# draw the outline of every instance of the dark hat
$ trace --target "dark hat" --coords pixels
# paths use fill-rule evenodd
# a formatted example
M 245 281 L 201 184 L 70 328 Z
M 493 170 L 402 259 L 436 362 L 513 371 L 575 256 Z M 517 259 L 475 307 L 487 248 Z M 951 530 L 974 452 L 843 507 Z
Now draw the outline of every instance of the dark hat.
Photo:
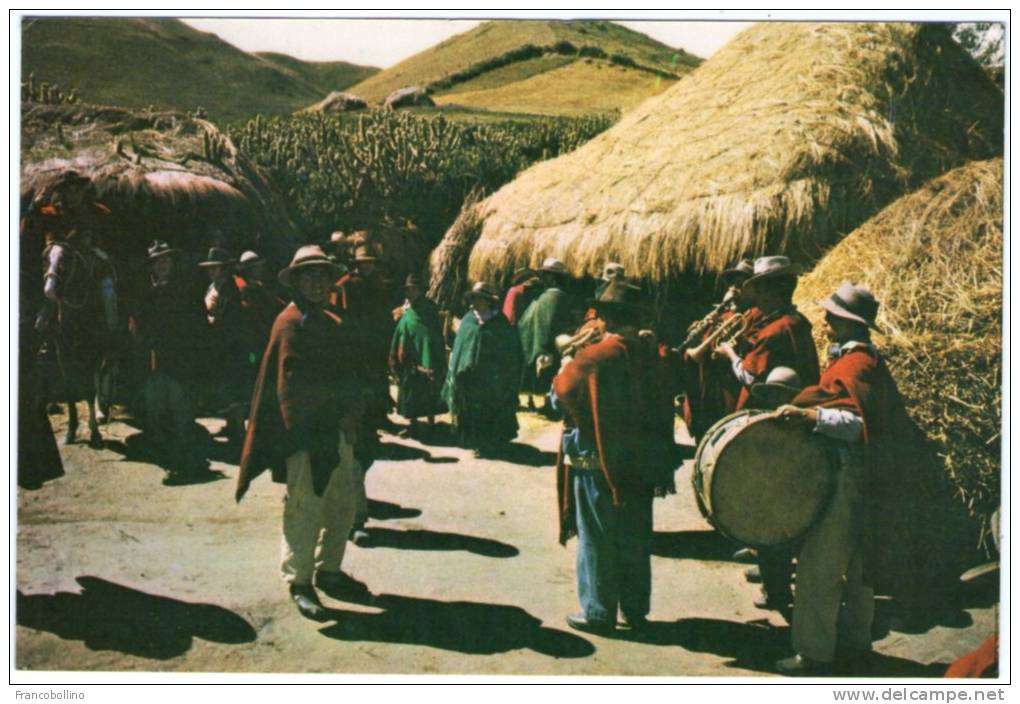
M 538 276 L 538 274 L 533 268 L 525 267 L 515 271 L 510 281 L 510 286 L 516 286 Z
M 279 272 L 278 278 L 282 284 L 289 287 L 293 285 L 292 277 L 300 268 L 317 267 L 328 268 L 337 278 L 342 272 L 340 267 L 324 253 L 321 247 L 317 245 L 304 245 L 298 249 L 288 267 Z
M 151 262 L 158 258 L 170 255 L 176 254 L 178 250 L 169 247 L 169 245 L 164 241 L 158 240 L 154 240 L 148 248 L 148 252 L 147 261 Z
M 642 290 L 634 284 L 621 279 L 613 279 L 594 301 L 595 308 L 625 308 L 638 309 L 646 305 Z
M 415 287 L 420 288 L 424 288 L 423 280 L 421 276 L 417 274 L 411 273 L 406 276 L 404 283 L 404 288 Z
M 750 388 L 750 397 L 757 405 L 770 408 L 777 408 L 784 404 L 790 403 L 795 396 L 802 390 L 803 385 L 798 373 L 791 368 L 781 366 L 773 369 L 767 376 L 765 381 L 753 384 Z
M 795 277 L 799 272 L 799 267 L 791 262 L 787 256 L 763 256 L 754 261 L 752 275 L 744 283 L 744 288 L 749 288 L 764 280 L 782 277 Z
M 469 291 L 464 296 L 465 300 L 468 300 L 479 297 L 486 298 L 498 303 L 501 297 L 495 287 L 485 281 L 480 281 L 475 283 Z
M 848 282 L 844 282 L 828 298 L 817 301 L 820 306 L 833 315 L 865 325 L 880 332 L 875 322 L 879 305 L 871 293 L 866 288 L 854 285 Z
M 725 270 L 721 273 L 721 277 L 726 278 L 742 278 L 746 279 L 754 274 L 754 263 L 749 259 L 743 259 L 733 267 Z
M 238 263 L 238 268 L 243 270 L 255 266 L 264 262 L 264 258 L 252 251 L 245 251 L 241 256 Z
M 221 248 L 215 247 L 210 247 L 206 261 L 198 262 L 198 266 L 204 268 L 208 267 L 232 265 L 238 262 L 230 257 L 229 252 Z

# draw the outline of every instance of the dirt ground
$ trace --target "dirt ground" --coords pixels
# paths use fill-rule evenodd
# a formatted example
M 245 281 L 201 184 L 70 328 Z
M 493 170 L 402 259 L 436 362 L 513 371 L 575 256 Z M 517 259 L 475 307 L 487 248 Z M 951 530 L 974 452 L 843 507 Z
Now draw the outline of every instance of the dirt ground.
M 383 456 L 367 475 L 373 545 L 364 549 L 350 545 L 344 569 L 366 583 L 376 598 L 369 604 L 351 604 L 322 597 L 336 617 L 323 625 L 303 619 L 289 601 L 278 571 L 283 489 L 264 475 L 239 505 L 233 499 L 236 465 L 225 445 L 211 445 L 213 481 L 181 486 L 164 486 L 165 471 L 147 460 L 138 430 L 119 419 L 103 427 L 106 449 L 92 450 L 84 442 L 61 448 L 66 474 L 34 491 L 18 491 L 16 667 L 25 670 L 47 670 L 566 675 L 769 676 L 775 659 L 789 655 L 789 628 L 780 615 L 753 607 L 757 589 L 741 577 L 745 566 L 732 561 L 734 546 L 711 530 L 697 512 L 690 486 L 690 462 L 677 471 L 678 495 L 656 501 L 651 629 L 638 640 L 580 634 L 566 627 L 563 616 L 576 611 L 573 541 L 565 548 L 557 544 L 553 461 L 559 426 L 522 412 L 522 431 L 508 460 L 477 460 L 468 452 L 441 442 L 428 444 L 384 434 Z M 934 677 L 993 632 L 997 618 L 993 597 L 972 594 L 966 605 L 941 616 L 921 634 L 889 632 L 887 610 L 879 606 L 870 676 Z M 51 415 L 55 432 L 62 438 L 66 418 Z M 220 429 L 221 420 L 201 421 L 211 432 Z

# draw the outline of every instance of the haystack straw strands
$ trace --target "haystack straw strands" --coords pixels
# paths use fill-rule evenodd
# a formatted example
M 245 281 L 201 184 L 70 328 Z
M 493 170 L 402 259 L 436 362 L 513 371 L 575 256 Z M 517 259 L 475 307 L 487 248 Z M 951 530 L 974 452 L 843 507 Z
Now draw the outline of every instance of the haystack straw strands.
M 889 205 L 833 248 L 799 284 L 794 302 L 813 321 L 820 348 L 823 312 L 814 302 L 830 293 L 844 280 L 867 286 L 881 303 L 877 322 L 884 333 L 875 337 L 904 395 L 910 415 L 933 442 L 959 497 L 973 514 L 987 520 L 1000 502 L 1001 432 L 1003 245 L 1003 159 L 967 163 Z
M 703 65 L 661 95 L 642 103 L 606 132 L 570 154 L 533 166 L 481 204 L 482 233 L 470 259 L 470 278 L 502 281 L 517 267 L 537 264 L 550 255 L 562 259 L 575 276 L 596 276 L 607 259 L 622 263 L 631 274 L 659 283 L 681 274 L 718 273 L 742 256 L 785 253 L 808 262 L 888 202 L 929 179 L 973 158 L 989 158 L 1001 153 L 1003 95 L 941 25 L 761 23 L 741 33 Z

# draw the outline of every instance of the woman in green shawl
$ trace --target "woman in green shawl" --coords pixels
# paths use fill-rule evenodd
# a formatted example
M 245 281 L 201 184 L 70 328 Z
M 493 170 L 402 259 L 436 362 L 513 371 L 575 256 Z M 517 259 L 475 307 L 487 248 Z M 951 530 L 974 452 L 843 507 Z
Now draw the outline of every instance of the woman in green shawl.
M 519 383 L 523 364 L 523 353 L 516 330 L 499 309 L 500 296 L 491 285 L 478 281 L 469 293 L 471 308 L 463 317 L 455 339 L 443 394 L 448 404 L 454 425 L 463 446 L 476 448 L 476 456 L 492 455 L 516 436 L 518 428 L 516 416 Z
M 423 284 L 419 276 L 410 274 L 405 282 L 407 300 L 399 312 L 399 317 L 392 340 L 389 357 L 390 368 L 399 382 L 397 412 L 411 423 L 400 435 L 414 435 L 417 429 L 417 418 L 427 416 L 430 430 L 434 427 L 435 416 L 440 404 L 440 389 L 446 372 L 445 351 L 442 336 L 442 327 L 438 309 L 434 303 L 424 296 Z

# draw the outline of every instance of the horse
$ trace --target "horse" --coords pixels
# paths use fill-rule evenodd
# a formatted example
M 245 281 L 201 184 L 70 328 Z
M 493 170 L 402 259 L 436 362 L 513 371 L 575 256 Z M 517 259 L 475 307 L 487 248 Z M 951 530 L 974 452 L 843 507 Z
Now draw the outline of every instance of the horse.
M 68 426 L 64 444 L 73 444 L 76 440 L 78 425 L 77 400 L 85 400 L 88 406 L 89 446 L 95 448 L 102 447 L 96 403 L 99 375 L 109 338 L 116 329 L 118 318 L 114 286 L 116 278 L 113 266 L 106 255 L 91 245 L 88 235 L 76 238 L 73 231 L 66 239 L 55 239 L 48 242 L 43 252 L 43 284 L 44 308 L 38 317 L 37 327 L 52 345 L 63 381 L 63 389 L 68 407 Z

